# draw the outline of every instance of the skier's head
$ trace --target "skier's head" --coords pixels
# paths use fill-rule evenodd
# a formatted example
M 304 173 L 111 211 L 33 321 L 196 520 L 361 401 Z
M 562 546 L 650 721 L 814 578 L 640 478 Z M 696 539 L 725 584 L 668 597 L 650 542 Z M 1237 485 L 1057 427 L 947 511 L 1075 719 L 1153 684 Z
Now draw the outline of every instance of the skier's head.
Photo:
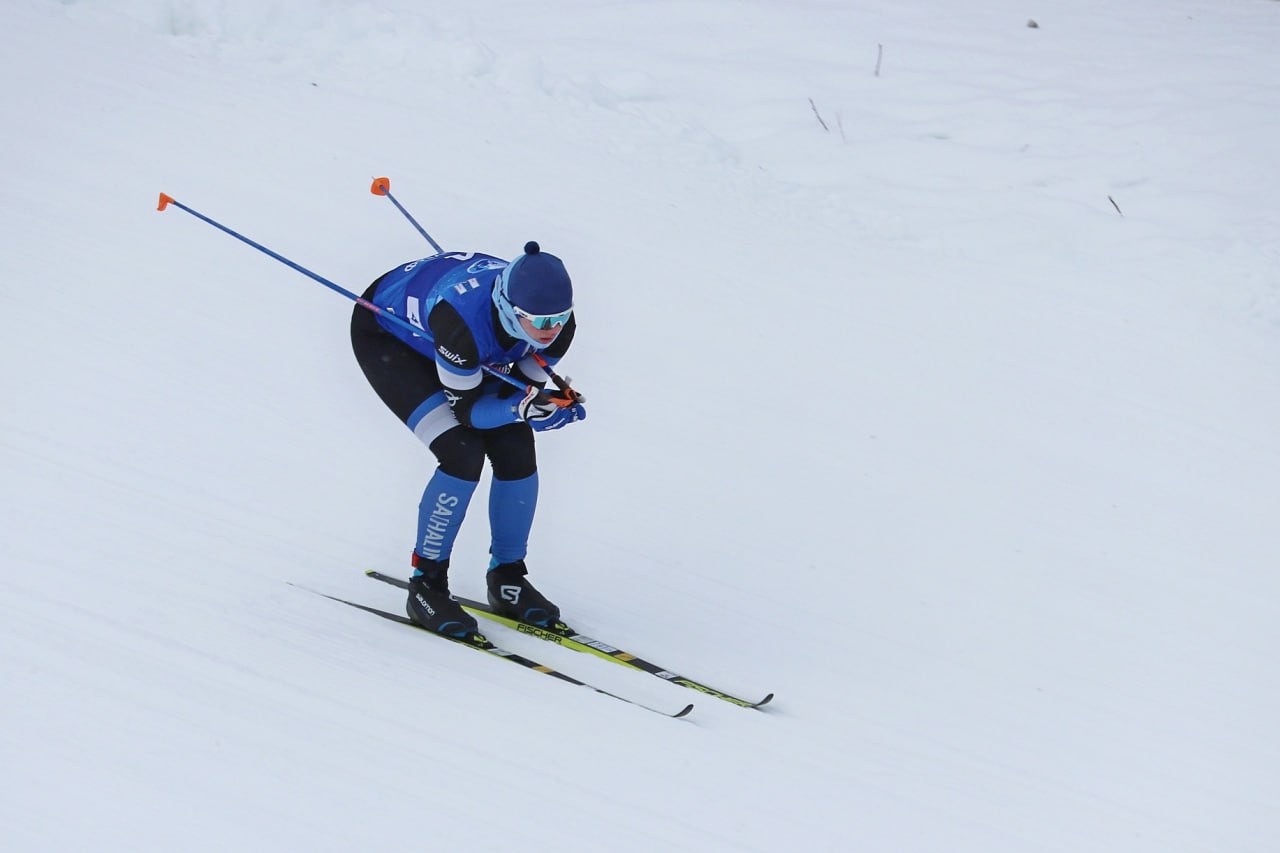
M 547 347 L 554 341 L 572 313 L 573 299 L 571 280 L 560 258 L 541 252 L 538 243 L 531 241 L 524 246 L 524 254 L 513 261 L 504 269 L 494 287 L 493 298 L 502 325 L 509 334 L 539 349 Z

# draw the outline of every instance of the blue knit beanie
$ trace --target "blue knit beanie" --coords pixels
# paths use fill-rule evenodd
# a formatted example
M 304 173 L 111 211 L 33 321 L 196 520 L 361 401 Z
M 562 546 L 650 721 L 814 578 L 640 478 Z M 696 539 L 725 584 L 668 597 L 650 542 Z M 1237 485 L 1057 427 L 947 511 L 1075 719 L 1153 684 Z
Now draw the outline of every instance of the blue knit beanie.
M 506 299 L 514 306 L 530 314 L 546 315 L 559 313 L 570 309 L 574 305 L 571 280 L 561 260 L 556 256 L 541 252 L 538 242 L 530 241 L 524 246 L 524 254 L 509 264 L 503 272 L 501 285 Z
M 513 336 L 522 339 L 539 348 L 543 347 L 527 335 L 521 327 L 513 306 L 529 314 L 550 315 L 567 311 L 573 307 L 572 282 L 562 262 L 557 256 L 541 252 L 538 242 L 530 241 L 524 246 L 524 254 L 513 261 L 503 270 L 492 293 L 503 327 Z

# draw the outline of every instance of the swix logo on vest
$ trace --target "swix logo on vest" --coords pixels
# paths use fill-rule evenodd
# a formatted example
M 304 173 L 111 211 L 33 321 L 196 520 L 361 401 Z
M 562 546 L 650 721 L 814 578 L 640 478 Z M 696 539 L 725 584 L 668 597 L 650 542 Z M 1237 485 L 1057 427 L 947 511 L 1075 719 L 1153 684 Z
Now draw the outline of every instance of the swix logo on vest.
M 464 364 L 464 357 L 458 354 L 452 352 L 443 346 L 438 345 L 437 350 L 442 356 L 451 362 L 460 366 Z
M 499 587 L 501 599 L 512 604 L 518 604 L 522 590 L 522 587 L 518 585 L 503 585 Z
M 441 546 L 450 528 L 454 514 L 454 508 L 460 503 L 460 498 L 443 492 L 437 496 L 435 506 L 430 517 L 427 522 L 426 529 L 421 546 L 421 554 L 431 560 L 439 560 L 442 556 Z

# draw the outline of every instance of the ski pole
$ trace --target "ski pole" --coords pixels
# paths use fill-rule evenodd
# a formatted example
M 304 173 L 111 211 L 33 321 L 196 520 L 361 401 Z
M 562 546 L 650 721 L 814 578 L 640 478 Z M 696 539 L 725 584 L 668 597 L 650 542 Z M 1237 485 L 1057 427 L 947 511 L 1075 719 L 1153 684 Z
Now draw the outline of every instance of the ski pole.
M 165 211 L 168 206 L 172 205 L 207 223 L 340 294 L 377 315 L 388 320 L 406 330 L 416 337 L 422 337 L 422 330 L 398 316 L 306 268 L 182 203 L 162 192 L 159 196 L 158 211 Z M 482 370 L 527 393 L 535 390 L 547 401 L 557 400 L 533 385 L 528 385 L 509 375 L 493 369 L 487 365 L 481 365 Z
M 565 396 L 564 398 L 567 402 L 561 405 L 566 406 L 575 403 L 585 402 L 585 397 L 570 386 L 570 380 L 559 375 L 541 354 L 535 351 L 530 354 L 537 364 L 546 372 L 557 387 Z
M 425 230 L 398 201 L 391 193 L 389 177 L 374 178 L 371 188 L 371 193 L 373 194 L 387 197 L 438 253 L 443 253 L 442 249 Z
M 389 177 L 374 178 L 370 191 L 373 194 L 387 197 L 408 220 L 427 240 L 438 253 L 444 251 L 391 193 Z M 544 358 L 535 351 L 532 356 L 539 365 L 543 368 L 560 391 L 564 394 L 564 398 L 553 398 L 561 407 L 584 401 L 584 397 L 572 388 L 567 380 L 555 372 Z

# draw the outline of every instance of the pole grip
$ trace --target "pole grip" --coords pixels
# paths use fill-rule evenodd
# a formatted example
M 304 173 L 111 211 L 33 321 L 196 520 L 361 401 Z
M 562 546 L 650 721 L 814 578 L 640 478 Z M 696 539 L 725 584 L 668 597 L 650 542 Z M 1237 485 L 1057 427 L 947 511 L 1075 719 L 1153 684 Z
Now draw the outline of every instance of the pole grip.
M 585 400 L 584 396 L 572 388 L 568 381 L 557 373 L 540 353 L 534 352 L 530 355 L 539 366 L 543 368 L 556 386 L 565 396 L 561 398 L 551 398 L 562 407 L 566 407 Z

